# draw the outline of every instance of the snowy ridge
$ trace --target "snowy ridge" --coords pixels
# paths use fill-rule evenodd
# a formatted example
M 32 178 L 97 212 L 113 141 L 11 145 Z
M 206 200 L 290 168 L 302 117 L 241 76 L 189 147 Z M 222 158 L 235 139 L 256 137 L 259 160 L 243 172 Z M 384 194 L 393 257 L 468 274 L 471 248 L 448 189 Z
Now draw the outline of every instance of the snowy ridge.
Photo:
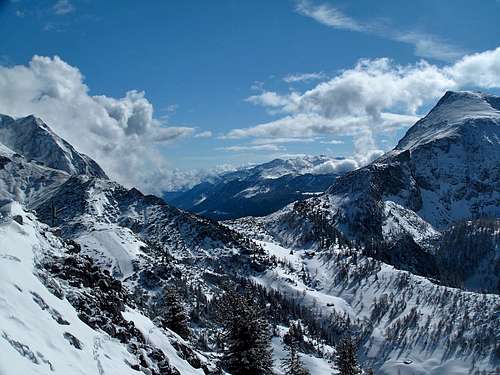
M 68 143 L 58 136 L 40 119 L 33 116 L 29 116 L 17 119 L 4 115 L 0 114 L 0 142 L 15 152 L 22 155 L 29 160 L 33 159 L 51 168 L 61 170 L 73 175 L 85 174 L 103 178 L 107 178 L 104 172 L 97 163 L 87 156 L 78 152 Z
M 492 122 L 498 125 L 500 122 L 500 102 L 496 96 L 475 92 L 456 92 L 448 91 L 440 100 L 435 107 L 431 110 L 429 114 L 419 121 L 409 130 L 407 134 L 398 144 L 397 149 L 402 150 L 412 149 L 436 139 L 452 136 L 461 127 L 471 120 L 476 121 Z M 494 140 L 498 143 L 498 138 Z

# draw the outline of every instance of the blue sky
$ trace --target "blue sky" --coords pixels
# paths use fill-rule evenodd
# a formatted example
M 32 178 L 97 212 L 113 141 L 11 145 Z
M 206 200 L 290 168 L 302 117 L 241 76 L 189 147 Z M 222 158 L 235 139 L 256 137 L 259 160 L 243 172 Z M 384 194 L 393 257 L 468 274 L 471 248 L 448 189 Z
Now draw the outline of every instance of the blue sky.
M 18 65 L 28 66 L 34 55 L 52 57 L 56 55 L 67 65 L 79 71 L 91 97 L 98 95 L 121 99 L 131 90 L 144 91 L 146 100 L 154 109 L 152 126 L 192 129 L 166 142 L 153 142 L 144 146 L 157 148 L 165 163 L 154 168 L 210 168 L 218 165 L 265 161 L 283 154 L 327 154 L 349 156 L 392 147 L 416 117 L 424 113 L 445 89 L 477 88 L 498 93 L 497 76 L 480 85 L 455 65 L 457 61 L 472 54 L 495 50 L 498 46 L 500 2 L 495 0 L 471 1 L 320 1 L 158 1 L 28 0 L 0 1 L 0 65 L 9 70 Z M 388 86 L 387 90 L 402 90 L 400 96 L 416 96 L 419 100 L 394 98 L 384 103 L 374 103 L 369 94 L 348 103 L 337 104 L 357 90 L 343 91 L 348 83 L 357 86 L 356 79 L 343 77 L 342 85 L 332 82 L 345 71 L 353 71 L 358 63 L 357 71 L 381 78 L 387 73 L 398 82 L 412 74 L 422 73 L 422 79 L 432 81 L 429 70 L 450 68 L 454 73 L 444 72 L 440 83 L 423 88 L 415 94 L 410 90 Z M 414 65 L 425 59 L 433 69 Z M 403 116 L 388 120 L 387 113 Z M 319 92 L 307 98 L 307 89 Z M 87 153 L 92 145 L 85 144 L 81 146 Z M 369 59 L 363 66 L 357 62 L 361 59 Z M 319 87 L 329 82 L 333 89 Z M 479 71 L 478 77 L 492 73 Z M 61 131 L 70 138 L 70 130 Z M 9 95 L 4 87 L 1 96 Z M 357 112 L 356 105 L 365 109 Z M 392 59 L 383 63 L 380 58 Z M 63 121 L 53 116 L 54 122 Z

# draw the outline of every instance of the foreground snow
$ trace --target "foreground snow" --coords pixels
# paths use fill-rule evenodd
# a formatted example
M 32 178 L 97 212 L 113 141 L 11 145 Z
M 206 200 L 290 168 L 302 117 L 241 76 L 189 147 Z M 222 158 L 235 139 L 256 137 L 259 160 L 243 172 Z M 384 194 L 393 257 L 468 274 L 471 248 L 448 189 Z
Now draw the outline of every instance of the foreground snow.
M 137 358 L 128 351 L 126 346 L 103 332 L 93 330 L 79 319 L 76 311 L 65 298 L 60 299 L 50 292 L 36 275 L 38 262 L 43 258 L 61 254 L 65 245 L 44 226 L 38 223 L 33 215 L 25 213 L 19 204 L 12 203 L 2 208 L 0 227 L 0 375 L 25 374 L 59 374 L 63 375 L 78 374 L 121 375 L 126 374 L 137 375 L 137 371 L 130 366 L 137 363 Z M 177 355 L 164 331 L 155 327 L 151 321 L 136 310 L 128 309 L 124 315 L 126 319 L 134 321 L 148 340 L 162 350 L 174 367 L 183 375 L 203 374 L 202 370 L 196 370 Z M 22 225 L 11 219 L 16 215 L 23 220 Z

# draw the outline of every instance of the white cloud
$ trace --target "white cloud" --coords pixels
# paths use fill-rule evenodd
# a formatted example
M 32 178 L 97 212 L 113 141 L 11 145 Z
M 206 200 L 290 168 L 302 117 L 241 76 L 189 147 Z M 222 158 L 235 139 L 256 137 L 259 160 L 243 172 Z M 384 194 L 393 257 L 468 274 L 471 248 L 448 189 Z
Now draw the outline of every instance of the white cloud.
M 355 159 L 347 158 L 349 159 L 331 160 L 314 167 L 311 171 L 312 174 L 336 174 L 345 173 L 353 170 L 359 168 L 359 164 Z
M 346 15 L 341 11 L 327 3 L 317 4 L 307 0 L 299 0 L 296 5 L 296 12 L 300 14 L 313 19 L 320 23 L 333 28 L 358 32 L 369 33 L 385 38 L 413 45 L 415 54 L 420 57 L 429 58 L 433 58 L 445 61 L 452 61 L 458 58 L 464 54 L 463 49 L 448 43 L 433 35 L 412 30 L 404 31 L 394 30 L 379 22 L 360 22 Z
M 275 152 L 284 151 L 285 149 L 284 147 L 273 144 L 264 144 L 260 145 L 245 145 L 229 146 L 225 147 L 217 148 L 217 150 L 223 151 L 243 153 L 246 152 L 257 152 L 262 151 Z
M 71 13 L 75 11 L 75 8 L 73 4 L 68 0 L 59 0 L 54 4 L 53 9 L 55 14 L 58 15 L 65 15 Z
M 311 18 L 321 23 L 330 27 L 355 31 L 367 31 L 367 26 L 361 24 L 352 18 L 346 15 L 337 9 L 327 4 L 322 4 L 316 5 L 307 0 L 297 1 L 296 10 L 298 13 Z
M 275 144 L 296 143 L 309 143 L 313 142 L 317 140 L 317 138 L 258 138 L 254 140 L 250 143 L 258 145 L 263 144 Z
M 209 138 L 213 136 L 211 135 L 213 135 L 211 131 L 204 131 L 199 133 L 198 133 L 194 135 L 194 138 Z
M 362 155 L 360 154 L 356 155 L 346 158 L 342 158 L 330 160 L 326 162 L 316 166 L 311 170 L 311 173 L 316 174 L 342 174 L 359 168 L 373 161 L 382 155 L 384 153 L 380 150 L 372 150 Z
M 285 76 L 283 79 L 286 83 L 305 82 L 306 82 L 323 79 L 326 77 L 324 73 L 320 72 L 315 72 L 311 73 L 307 73 L 293 74 Z
M 184 127 L 167 127 L 153 117 L 153 106 L 145 97 L 144 92 L 131 90 L 122 98 L 114 98 L 101 95 L 91 96 L 79 70 L 58 58 L 35 56 L 27 66 L 20 65 L 9 67 L 0 66 L 0 112 L 18 117 L 33 114 L 43 119 L 54 131 L 74 145 L 78 150 L 87 154 L 96 160 L 111 177 L 128 186 L 137 186 L 149 192 L 159 192 L 170 177 L 170 167 L 159 152 L 158 145 L 167 142 L 172 142 L 192 134 L 195 129 Z
M 480 53 L 477 53 L 466 56 L 453 65 L 444 69 L 447 74 L 461 86 L 469 85 L 473 85 L 477 87 L 488 88 L 500 88 L 500 46 L 498 48 Z
M 500 88 L 500 48 L 493 50 L 465 56 L 456 63 L 439 67 L 424 61 L 405 66 L 399 65 L 386 58 L 359 61 L 355 67 L 344 71 L 329 80 L 320 83 L 311 89 L 303 92 L 294 91 L 281 94 L 273 91 L 269 91 L 249 97 L 247 101 L 263 107 L 273 114 L 282 114 L 278 119 L 246 128 L 234 129 L 226 134 L 224 138 L 237 139 L 250 137 L 258 139 L 281 138 L 310 138 L 329 135 L 354 137 L 356 153 L 363 156 L 370 150 L 380 155 L 380 151 L 374 141 L 373 132 L 391 132 L 400 128 L 405 128 L 418 120 L 418 112 L 423 105 L 430 104 L 443 95 L 445 91 L 464 88 Z
M 323 144 L 327 144 L 338 145 L 343 144 L 346 142 L 339 140 L 333 139 L 334 140 L 324 141 L 320 142 Z

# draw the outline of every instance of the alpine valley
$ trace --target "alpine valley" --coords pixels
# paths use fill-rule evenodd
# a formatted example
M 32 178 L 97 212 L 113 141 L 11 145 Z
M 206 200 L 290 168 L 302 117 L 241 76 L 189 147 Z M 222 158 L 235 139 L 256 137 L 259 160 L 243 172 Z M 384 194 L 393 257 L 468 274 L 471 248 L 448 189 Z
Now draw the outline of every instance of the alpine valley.
M 276 161 L 219 176 L 169 200 L 129 189 L 110 179 L 97 163 L 54 133 L 42 119 L 30 116 L 19 119 L 0 114 L 0 371 L 1 375 L 22 374 L 155 374 L 232 374 L 231 352 L 241 343 L 229 333 L 246 326 L 247 339 L 254 342 L 260 368 L 269 367 L 269 374 L 284 374 L 281 362 L 296 350 L 305 369 L 314 375 L 333 374 L 332 358 L 345 348 L 345 336 L 351 337 L 357 349 L 354 354 L 365 374 L 483 374 L 500 372 L 500 97 L 474 92 L 447 92 L 427 115 L 410 128 L 394 149 L 359 170 L 323 174 L 321 166 L 332 160 L 323 156 Z

